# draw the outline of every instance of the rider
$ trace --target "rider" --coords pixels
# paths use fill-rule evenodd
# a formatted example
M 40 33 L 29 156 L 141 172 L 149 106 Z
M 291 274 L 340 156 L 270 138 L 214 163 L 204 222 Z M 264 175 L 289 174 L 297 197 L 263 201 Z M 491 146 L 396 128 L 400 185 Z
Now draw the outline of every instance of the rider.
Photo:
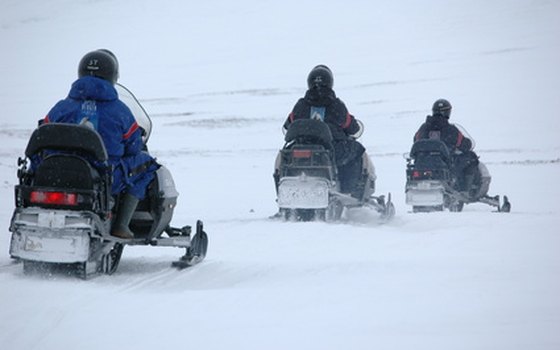
M 362 172 L 362 159 L 365 149 L 356 139 L 363 133 L 363 124 L 352 116 L 348 111 L 345 105 L 335 94 L 333 90 L 333 75 L 330 69 L 324 65 L 317 65 L 310 72 L 307 79 L 308 89 L 303 97 L 298 100 L 283 126 L 285 132 L 293 121 L 299 119 L 318 119 L 326 123 L 330 128 L 333 138 L 333 144 L 341 188 L 341 192 L 350 194 L 357 198 L 361 196 L 361 191 L 358 185 Z
M 105 49 L 100 49 L 88 53 L 81 59 L 78 69 L 78 79 L 73 83 L 67 98 L 58 102 L 50 111 L 44 119 L 42 123 L 72 123 L 84 125 L 94 128 L 100 135 L 106 148 L 109 158 L 109 163 L 113 171 L 112 194 L 120 197 L 117 213 L 113 223 L 111 235 L 121 238 L 129 239 L 135 236 L 129 228 L 130 221 L 139 201 L 145 197 L 147 188 L 155 175 L 155 171 L 159 166 L 154 159 L 148 153 L 143 151 L 144 145 L 141 137 L 142 131 L 128 107 L 120 100 L 114 86 L 119 76 L 117 60 L 113 53 Z
M 425 139 L 434 139 L 443 141 L 450 151 L 453 161 L 453 171 L 458 179 L 458 190 L 466 192 L 470 191 L 478 171 L 478 157 L 473 150 L 473 142 L 461 132 L 458 127 L 449 122 L 452 107 L 449 101 L 445 99 L 439 99 L 434 102 L 432 109 L 432 115 L 428 115 L 425 122 L 421 126 L 414 136 L 414 141 Z

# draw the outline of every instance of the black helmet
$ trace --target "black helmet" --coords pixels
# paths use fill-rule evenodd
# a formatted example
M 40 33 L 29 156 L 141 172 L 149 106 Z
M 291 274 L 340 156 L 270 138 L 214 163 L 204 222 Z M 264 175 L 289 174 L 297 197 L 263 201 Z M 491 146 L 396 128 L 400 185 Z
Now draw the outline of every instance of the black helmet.
M 78 75 L 80 78 L 84 76 L 93 76 L 107 80 L 114 84 L 117 80 L 119 76 L 118 69 L 118 63 L 114 55 L 106 50 L 102 49 L 87 53 L 80 61 L 78 69 Z
M 332 90 L 333 84 L 333 76 L 331 70 L 327 66 L 323 65 L 316 65 L 311 71 L 308 76 L 307 81 L 309 89 L 316 87 L 327 87 Z
M 432 109 L 432 114 L 435 115 L 440 115 L 448 119 L 449 119 L 452 107 L 450 103 L 450 102 L 445 99 L 439 99 L 434 102 Z
M 119 68 L 119 64 L 118 60 L 116 56 L 113 52 L 108 49 L 102 48 L 104 49 L 100 49 L 96 50 L 99 51 L 104 52 L 108 54 L 114 59 L 116 63 L 116 67 L 117 75 L 116 80 L 120 79 L 119 78 L 119 72 L 120 72 Z

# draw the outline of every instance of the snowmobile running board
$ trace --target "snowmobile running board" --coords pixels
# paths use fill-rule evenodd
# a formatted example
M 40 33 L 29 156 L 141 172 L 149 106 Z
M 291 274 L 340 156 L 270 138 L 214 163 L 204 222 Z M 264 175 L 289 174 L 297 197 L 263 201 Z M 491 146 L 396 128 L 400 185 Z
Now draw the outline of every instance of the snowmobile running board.
M 466 204 L 480 202 L 497 208 L 497 211 L 500 212 L 509 213 L 511 209 L 511 204 L 507 196 L 503 196 L 503 202 L 504 203 L 500 204 L 500 196 L 498 195 L 492 197 L 487 195 L 481 197 L 474 201 L 467 196 L 462 193 L 455 191 L 451 190 L 447 190 L 448 195 L 454 198 L 456 201 L 460 201 Z
M 344 207 L 351 208 L 368 207 L 373 209 L 380 213 L 381 220 L 384 222 L 387 222 L 393 218 L 395 214 L 395 208 L 392 202 L 391 197 L 391 193 L 388 193 L 387 198 L 387 202 L 384 195 L 378 196 L 372 196 L 362 201 L 348 194 L 339 192 L 331 191 L 331 194 L 337 197 L 341 202 Z
M 480 202 L 483 203 L 496 207 L 498 210 L 498 212 L 506 212 L 506 213 L 510 212 L 511 208 L 511 204 L 509 201 L 507 196 L 503 196 L 503 202 L 501 206 L 500 203 L 500 199 L 498 194 L 497 196 L 493 197 L 485 196 L 479 199 Z
M 185 254 L 177 261 L 172 262 L 172 266 L 181 269 L 198 264 L 204 259 L 207 251 L 208 243 L 208 237 L 203 228 L 203 222 L 198 219 L 196 226 L 196 234 L 191 239 L 191 226 L 186 226 L 180 229 L 169 227 L 164 231 L 169 235 L 169 238 L 162 238 L 146 239 L 142 238 L 124 239 L 112 236 L 105 238 L 105 240 L 117 242 L 126 245 L 146 245 L 168 247 L 177 247 L 186 249 Z

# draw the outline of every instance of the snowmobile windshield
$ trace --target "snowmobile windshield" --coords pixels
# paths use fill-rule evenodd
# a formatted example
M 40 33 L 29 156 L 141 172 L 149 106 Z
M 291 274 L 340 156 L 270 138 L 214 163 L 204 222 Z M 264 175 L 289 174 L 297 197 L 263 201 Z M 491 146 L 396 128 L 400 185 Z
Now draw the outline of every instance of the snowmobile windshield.
M 458 124 L 452 124 L 455 125 L 459 130 L 465 137 L 470 139 L 472 143 L 472 145 L 470 149 L 471 151 L 474 150 L 475 146 L 475 141 L 472 137 L 465 129 L 465 128 Z
M 142 137 L 144 144 L 147 144 L 151 131 L 152 127 L 152 123 L 150 118 L 144 109 L 134 95 L 127 88 L 117 83 L 116 82 L 115 87 L 118 93 L 119 98 L 131 111 L 135 119 L 138 124 L 144 131 Z

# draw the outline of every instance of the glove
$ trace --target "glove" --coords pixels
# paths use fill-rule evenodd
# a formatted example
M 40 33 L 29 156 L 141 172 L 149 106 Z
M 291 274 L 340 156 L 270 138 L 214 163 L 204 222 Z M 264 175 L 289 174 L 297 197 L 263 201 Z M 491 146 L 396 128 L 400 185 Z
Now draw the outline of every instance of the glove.
M 364 130 L 364 126 L 362 122 L 360 120 L 356 119 L 355 120 L 359 127 L 358 131 L 357 131 L 353 134 L 349 134 L 348 136 L 353 139 L 357 139 L 362 135 Z

